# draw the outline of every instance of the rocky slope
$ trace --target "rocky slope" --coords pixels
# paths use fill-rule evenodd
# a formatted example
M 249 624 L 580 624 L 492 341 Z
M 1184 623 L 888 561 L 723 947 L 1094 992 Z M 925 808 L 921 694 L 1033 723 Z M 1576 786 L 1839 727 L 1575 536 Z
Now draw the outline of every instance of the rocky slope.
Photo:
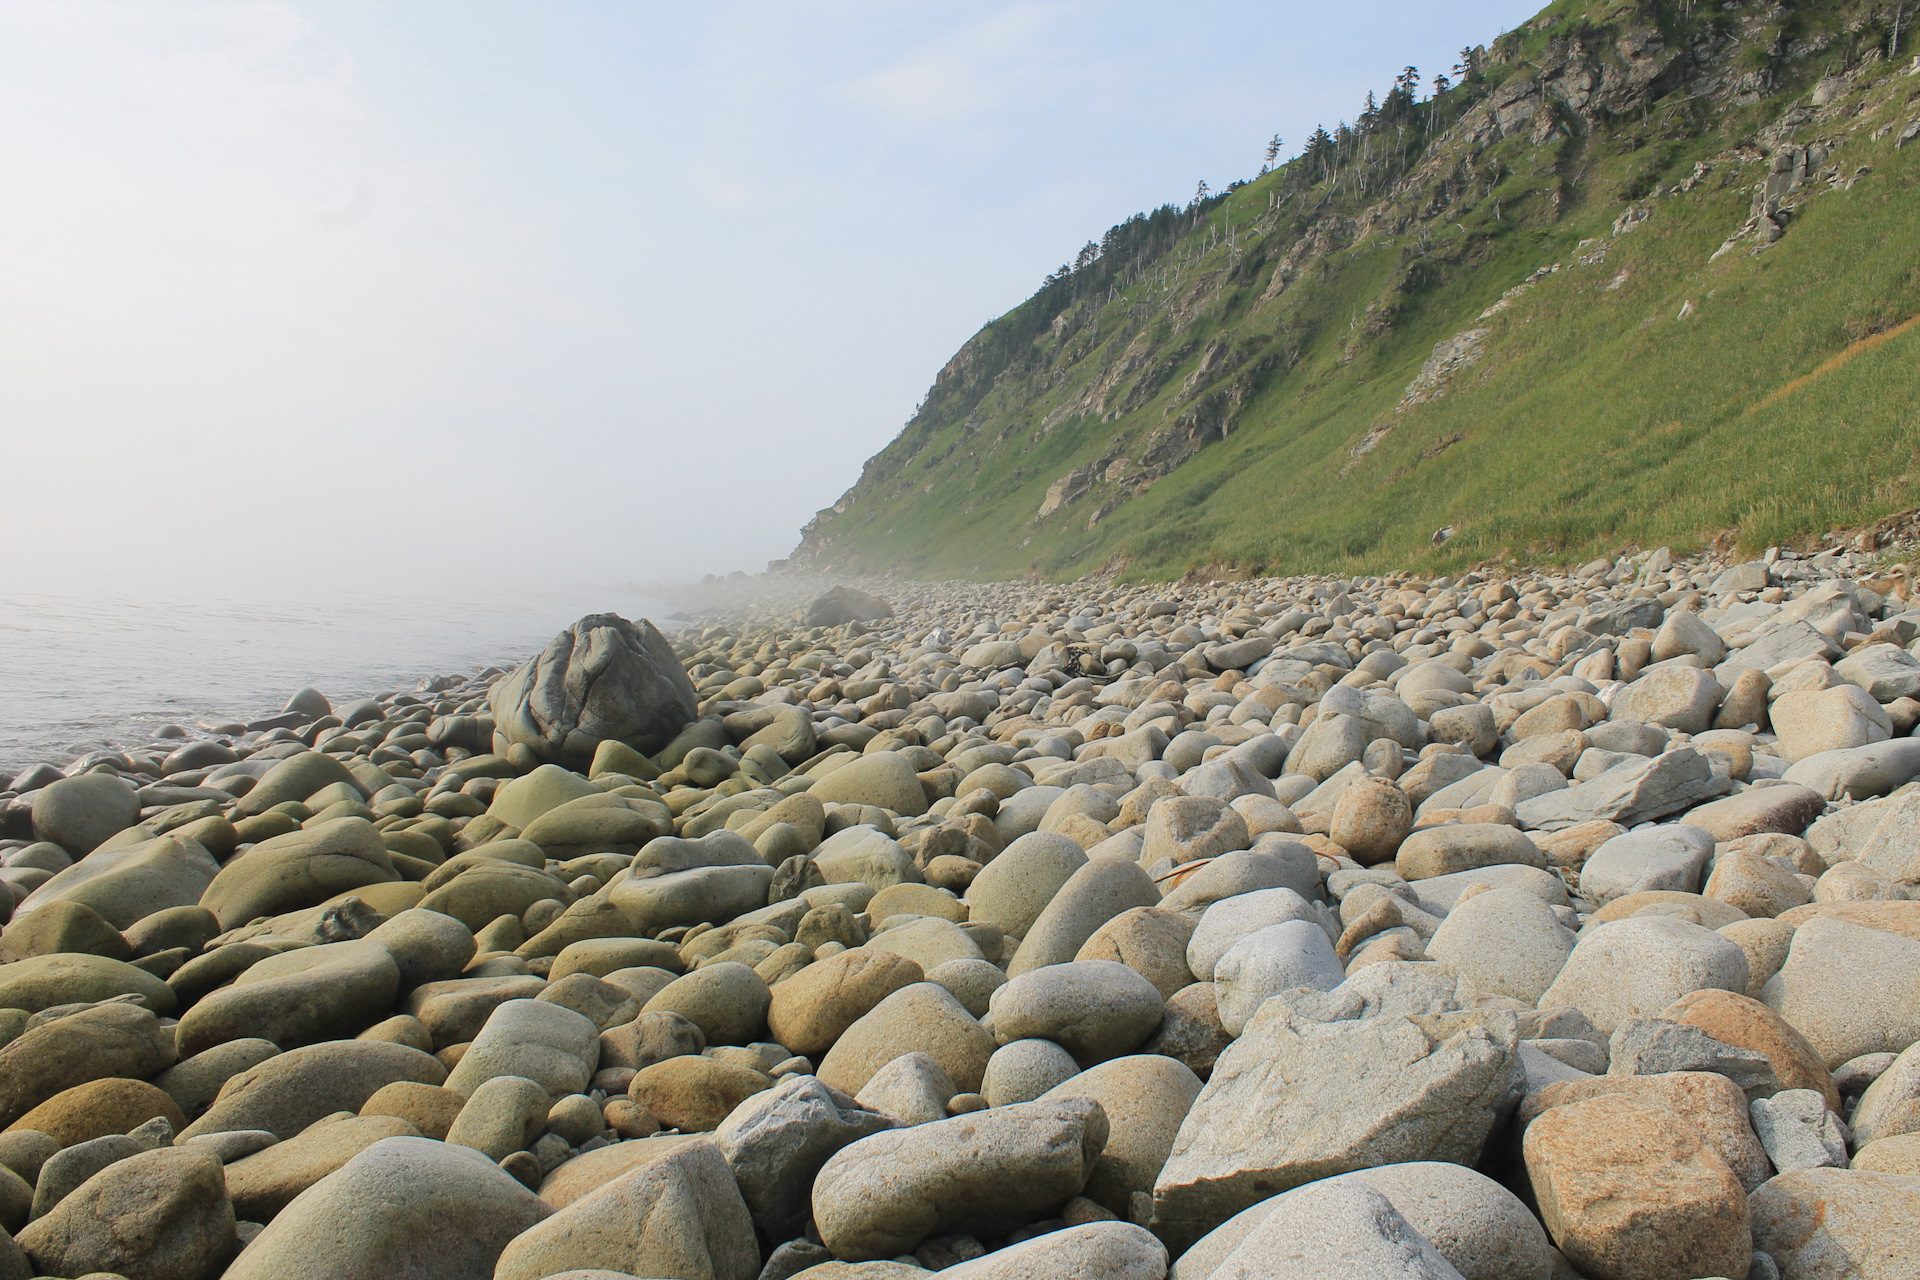
M 1168 578 L 1200 564 L 1251 571 L 1448 569 L 1515 554 L 1528 562 L 1662 542 L 1697 546 L 1724 532 L 1753 550 L 1871 521 L 1920 500 L 1913 422 L 1920 281 L 1909 248 L 1920 235 L 1920 68 L 1894 7 L 1851 0 L 1699 5 L 1642 0 L 1559 0 L 1522 28 L 1464 56 L 1457 83 L 1436 95 L 1406 81 L 1294 160 L 1226 192 L 1123 222 L 955 354 L 899 437 L 867 463 L 857 484 L 806 528 L 792 564 L 939 575 L 1068 577 L 1103 565 Z
M 1850 552 L 1732 564 L 1660 551 L 1555 573 L 1273 579 L 1182 588 L 873 583 L 792 608 L 740 612 L 674 638 L 605 614 L 583 619 L 528 665 L 338 708 L 308 689 L 280 716 L 20 774 L 0 803 L 0 1278 L 649 1278 L 1250 1280 L 1276 1274 L 1490 1280 L 1910 1277 L 1920 1238 L 1920 620 L 1904 573 L 1872 578 Z

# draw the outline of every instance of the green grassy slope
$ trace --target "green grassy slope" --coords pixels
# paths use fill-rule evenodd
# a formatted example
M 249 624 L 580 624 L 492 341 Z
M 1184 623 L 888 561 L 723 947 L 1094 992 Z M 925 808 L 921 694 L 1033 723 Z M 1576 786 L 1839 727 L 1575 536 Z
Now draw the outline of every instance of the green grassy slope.
M 1496 44 L 1472 82 L 1423 103 L 1390 98 L 1341 158 L 1305 157 L 1220 196 L 1115 229 L 1106 248 L 977 335 L 942 374 L 920 411 L 842 500 L 808 527 L 797 558 L 824 566 L 936 576 L 1072 576 L 1104 566 L 1168 578 L 1198 566 L 1272 572 L 1447 568 L 1495 557 L 1582 558 L 1634 544 L 1687 546 L 1729 529 L 1749 548 L 1861 523 L 1920 502 L 1920 189 L 1920 96 L 1908 54 L 1888 60 L 1890 12 L 1844 0 L 1725 10 L 1563 0 Z M 1396 409 L 1438 344 L 1478 329 L 1478 357 L 1446 378 L 1438 397 Z M 1749 221 L 1758 184 L 1798 156 L 1805 180 L 1783 194 L 1785 233 L 1770 245 Z M 1092 471 L 1043 517 L 1049 487 L 1092 463 Z M 1645 218 L 1616 234 L 1629 209 Z

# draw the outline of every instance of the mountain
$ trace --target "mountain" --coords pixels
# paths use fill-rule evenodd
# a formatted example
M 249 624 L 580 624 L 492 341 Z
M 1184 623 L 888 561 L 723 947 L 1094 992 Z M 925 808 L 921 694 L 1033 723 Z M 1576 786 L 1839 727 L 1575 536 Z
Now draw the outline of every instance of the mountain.
M 1451 80 L 1425 89 L 1411 67 L 1349 124 L 1317 132 L 1298 157 L 1224 191 L 1127 219 L 972 338 L 943 368 L 908 425 L 803 532 L 794 566 L 935 576 L 1066 578 L 1105 568 L 1133 576 L 1451 568 L 1496 558 L 1575 559 L 1637 545 L 1765 547 L 1862 525 L 1920 503 L 1920 81 L 1915 0 L 1706 3 L 1700 0 L 1559 0 L 1522 27 L 1463 54 Z

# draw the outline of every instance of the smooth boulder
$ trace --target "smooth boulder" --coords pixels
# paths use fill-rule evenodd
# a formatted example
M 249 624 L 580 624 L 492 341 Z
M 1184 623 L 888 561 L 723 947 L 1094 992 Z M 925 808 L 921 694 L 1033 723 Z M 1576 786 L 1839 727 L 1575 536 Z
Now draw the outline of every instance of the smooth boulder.
M 585 616 L 554 638 L 541 653 L 495 683 L 489 695 L 497 750 L 523 743 L 541 760 L 584 772 L 601 742 L 614 739 L 650 756 L 665 747 L 698 713 L 698 697 L 670 643 L 648 619 L 636 623 L 611 613 Z
M 225 1188 L 221 1163 L 210 1151 L 167 1147 L 128 1156 L 92 1177 L 18 1234 L 17 1243 L 44 1273 L 74 1277 L 105 1271 L 134 1280 L 211 1280 L 236 1247 L 235 1214 Z
M 318 905 L 343 892 L 400 879 L 377 829 L 361 817 L 342 817 L 311 828 L 304 828 L 264 840 L 226 864 L 208 886 L 199 904 L 215 913 L 222 929 L 234 929 L 253 920 Z
M 884 1132 L 848 1145 L 825 1163 L 814 1183 L 812 1206 L 820 1237 L 837 1258 L 850 1261 L 885 1258 L 909 1251 L 930 1236 L 959 1231 L 982 1235 L 1004 1235 L 1080 1192 L 1109 1136 L 1105 1114 L 1098 1103 L 1083 1098 L 1021 1104 L 962 1115 L 946 1121 Z
M 503 1251 L 492 1273 L 494 1280 L 540 1280 L 569 1273 L 598 1270 L 633 1276 L 696 1276 L 706 1280 L 755 1280 L 761 1264 L 751 1217 L 720 1149 L 709 1140 L 682 1143 L 573 1202 L 516 1237 Z
M 464 1280 L 491 1275 L 501 1253 L 513 1239 L 550 1215 L 552 1209 L 514 1178 L 478 1152 L 422 1138 L 397 1137 L 379 1141 L 295 1198 L 248 1246 L 228 1269 L 222 1280 L 364 1280 L 369 1277 L 415 1280 Z

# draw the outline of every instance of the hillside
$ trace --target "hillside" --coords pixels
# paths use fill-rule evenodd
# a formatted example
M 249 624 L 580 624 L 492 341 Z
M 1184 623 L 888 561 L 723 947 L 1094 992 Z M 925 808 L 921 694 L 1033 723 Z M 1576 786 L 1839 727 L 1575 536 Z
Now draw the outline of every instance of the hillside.
M 946 364 L 908 425 L 804 531 L 793 565 L 938 576 L 1065 578 L 1106 567 L 1132 576 L 1457 567 L 1494 558 L 1578 559 L 1635 545 L 1695 546 L 1719 536 L 1753 549 L 1863 524 L 1920 502 L 1920 60 L 1909 32 L 1916 6 L 1844 0 L 1710 5 L 1683 0 L 1559 0 L 1520 29 L 1466 53 L 1446 88 L 1404 74 L 1352 124 L 1317 133 L 1298 157 L 1243 184 L 1127 220 L 973 338 Z

